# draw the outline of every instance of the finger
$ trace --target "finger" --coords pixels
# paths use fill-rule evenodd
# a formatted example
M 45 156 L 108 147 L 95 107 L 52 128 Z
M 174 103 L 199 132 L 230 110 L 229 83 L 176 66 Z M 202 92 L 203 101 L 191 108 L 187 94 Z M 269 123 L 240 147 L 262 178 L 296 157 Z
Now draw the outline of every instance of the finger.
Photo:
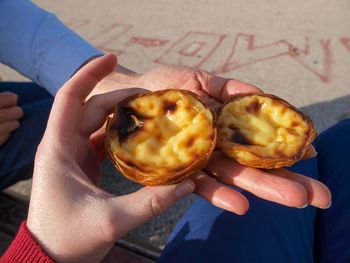
M 248 211 L 249 207 L 249 203 L 246 197 L 241 193 L 218 182 L 203 172 L 199 172 L 201 173 L 196 174 L 193 179 L 196 185 L 195 193 L 199 195 L 214 205 L 220 208 L 230 211 L 239 215 L 243 215 Z
M 78 100 L 80 103 L 75 105 L 76 107 L 81 105 L 81 104 L 90 93 L 96 85 L 96 84 L 113 71 L 117 64 L 117 57 L 113 54 L 109 54 L 93 60 L 80 69 L 60 90 L 61 96 L 67 96 L 72 97 Z
M 7 134 L 2 134 L 0 137 L 0 146 L 4 144 L 9 138 L 11 134 L 9 133 Z
M 313 206 L 324 209 L 329 208 L 331 204 L 331 199 L 332 199 L 330 190 L 322 183 L 312 178 L 307 177 L 297 173 L 292 172 L 286 169 L 279 169 L 275 170 L 268 171 L 272 174 L 298 182 L 304 186 L 307 191 L 308 195 L 308 203 Z
M 125 234 L 134 228 L 156 216 L 160 215 L 164 212 L 179 199 L 193 192 L 195 186 L 192 180 L 186 180 L 178 184 L 162 186 L 145 187 L 138 191 L 124 196 L 115 197 L 110 200 L 111 204 L 109 205 L 114 211 L 113 215 L 111 219 L 111 224 L 115 226 L 122 226 L 124 227 L 115 229 L 113 238 L 118 238 Z
M 85 98 L 92 90 L 99 81 L 113 71 L 117 61 L 115 56 L 110 54 L 96 59 L 90 62 L 76 73 L 59 91 L 56 96 L 49 119 L 49 123 L 48 127 L 52 130 L 54 130 L 56 136 L 62 135 L 65 137 L 75 133 L 79 130 L 81 122 L 81 106 Z
M 308 195 L 307 191 L 301 183 L 290 179 L 277 176 L 261 170 L 242 165 L 230 159 L 220 152 L 215 152 L 211 160 L 206 168 L 211 173 L 216 176 L 217 176 L 218 180 L 228 184 L 237 186 L 261 198 L 292 207 L 305 207 L 308 203 Z
M 23 110 L 19 107 L 9 107 L 7 108 L 0 108 L 0 122 L 10 121 L 15 120 L 17 120 L 23 117 Z
M 6 107 L 10 107 L 18 105 L 17 104 L 18 98 L 17 94 L 10 92 L 1 92 L 0 95 L 0 108 Z
M 19 121 L 7 121 L 9 122 L 0 123 L 0 134 L 2 135 L 10 133 L 20 127 L 20 125 Z
M 118 103 L 130 96 L 141 93 L 147 92 L 147 90 L 139 88 L 127 88 L 93 96 L 86 103 L 83 108 L 83 117 L 82 121 L 81 130 L 84 135 L 89 136 L 94 132 L 100 128 L 105 122 L 108 115 L 113 112 L 114 109 Z
M 249 93 L 251 92 L 260 93 L 264 92 L 252 84 L 245 83 L 237 80 L 225 78 L 216 75 L 210 74 L 204 71 L 201 74 L 203 79 L 207 79 L 207 86 L 203 86 L 204 91 L 213 97 L 221 102 L 224 102 L 233 97 L 234 95 L 242 93 Z
M 245 93 L 263 93 L 263 91 L 255 86 L 251 84 L 247 83 L 237 80 L 232 79 L 228 79 L 223 88 L 220 97 L 223 102 L 224 102 L 228 100 L 234 96 L 238 94 Z

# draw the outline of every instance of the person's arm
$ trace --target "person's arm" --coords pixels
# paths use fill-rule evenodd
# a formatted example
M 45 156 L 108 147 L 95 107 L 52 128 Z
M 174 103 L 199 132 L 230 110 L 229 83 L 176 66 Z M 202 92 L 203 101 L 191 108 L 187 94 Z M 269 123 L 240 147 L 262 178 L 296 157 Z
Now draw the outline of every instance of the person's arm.
M 0 62 L 9 66 L 34 81 L 48 90 L 51 94 L 55 95 L 57 91 L 81 66 L 94 57 L 101 56 L 103 53 L 95 48 L 59 21 L 55 15 L 44 10 L 38 7 L 30 1 L 24 0 L 0 0 Z
M 26 225 L 26 220 L 21 225 L 16 236 L 16 237 L 3 255 L 0 259 L 0 262 L 11 262 L 15 263 L 18 262 L 25 263 L 36 262 L 49 263 L 54 262 L 45 252 L 38 244 L 31 234 Z

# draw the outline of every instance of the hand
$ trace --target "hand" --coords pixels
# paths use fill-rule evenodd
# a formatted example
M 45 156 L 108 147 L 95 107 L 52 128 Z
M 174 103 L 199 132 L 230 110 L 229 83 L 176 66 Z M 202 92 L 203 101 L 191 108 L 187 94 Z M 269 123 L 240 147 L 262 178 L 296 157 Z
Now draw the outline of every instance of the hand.
M 331 203 L 331 194 L 327 187 L 320 182 L 308 177 L 283 169 L 266 171 L 244 166 L 230 159 L 220 152 L 215 152 L 208 166 L 200 173 L 196 175 L 193 179 L 196 185 L 196 193 L 215 205 L 224 209 L 240 214 L 246 213 L 249 207 L 248 200 L 239 192 L 226 186 L 226 184 L 238 187 L 264 199 L 292 207 L 303 207 L 310 205 L 321 208 L 328 208 Z M 121 68 L 120 72 L 115 72 L 102 81 L 99 87 L 102 90 L 112 90 L 121 86 L 142 87 L 152 90 L 156 90 L 170 88 L 184 89 L 189 90 L 199 95 L 200 99 L 206 103 L 214 109 L 220 107 L 223 103 L 236 94 L 251 92 L 263 92 L 253 85 L 241 82 L 237 80 L 223 78 L 207 72 L 203 70 L 178 67 L 164 66 L 151 71 L 143 75 L 138 75 L 132 72 L 128 72 Z
M 100 262 L 105 256 L 116 240 L 132 229 L 153 217 L 161 213 L 180 198 L 194 191 L 194 183 L 188 180 L 176 185 L 153 187 L 146 187 L 134 193 L 119 197 L 112 196 L 96 186 L 101 173 L 100 160 L 104 159 L 104 137 L 99 135 L 91 137 L 91 135 L 102 126 L 106 118 L 118 102 L 131 95 L 145 90 L 139 89 L 126 89 L 95 96 L 83 104 L 85 99 L 97 83 L 114 69 L 117 59 L 112 55 L 107 55 L 89 63 L 75 74 L 59 91 L 56 96 L 45 133 L 36 154 L 31 197 L 28 216 L 27 227 L 45 251 L 55 260 L 61 262 Z
M 9 138 L 12 132 L 18 128 L 19 128 L 20 124 L 18 120 L 23 116 L 23 112 L 21 108 L 17 106 L 17 95 L 13 93 L 9 92 L 1 92 L 0 95 L 0 146 L 4 144 Z

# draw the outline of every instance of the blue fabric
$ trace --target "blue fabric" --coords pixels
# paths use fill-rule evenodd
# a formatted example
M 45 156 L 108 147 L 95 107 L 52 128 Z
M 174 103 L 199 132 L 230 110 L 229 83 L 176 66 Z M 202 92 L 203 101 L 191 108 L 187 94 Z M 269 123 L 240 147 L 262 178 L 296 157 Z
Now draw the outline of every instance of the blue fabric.
M 93 47 L 59 21 L 55 15 L 44 10 L 38 7 L 30 1 L 26 0 L 0 0 L 0 62 L 5 64 L 13 68 L 46 89 L 52 94 L 56 94 L 57 90 L 71 77 L 78 68 L 91 58 L 97 56 L 102 55 L 102 52 Z
M 26 179 L 32 176 L 33 163 L 37 147 L 40 142 L 45 130 L 49 114 L 53 101 L 53 97 L 44 89 L 34 83 L 0 82 L 0 92 L 9 91 L 18 94 L 18 105 L 24 110 L 24 115 L 20 122 L 20 128 L 12 132 L 11 136 L 7 142 L 0 146 L 0 190 L 15 183 L 20 180 Z
M 49 93 L 55 95 L 58 89 L 88 60 L 96 56 L 102 55 L 102 52 L 96 49 L 60 22 L 55 15 L 44 10 L 27 0 L 0 0 L 0 62 L 9 66 L 39 84 L 29 83 L 0 83 L 0 92 L 11 91 L 19 95 L 19 105 L 23 108 L 24 116 L 20 121 L 21 127 L 13 132 L 10 138 L 4 145 L 0 146 L 0 189 L 10 185 L 17 181 L 31 176 L 35 153 L 45 129 L 47 120 L 53 99 Z
M 350 120 L 345 120 L 321 134 L 317 140 L 317 148 L 319 155 L 318 161 L 319 169 L 319 177 L 330 189 L 332 193 L 332 207 L 327 210 L 319 210 L 317 216 L 316 234 L 317 238 L 316 249 L 317 247 L 317 256 L 318 262 L 350 262 L 350 171 L 350 157 L 349 153 L 350 145 Z
M 319 155 L 315 158 L 298 163 L 290 169 L 322 181 L 331 189 L 333 196 L 333 204 L 330 209 L 322 210 L 311 207 L 302 209 L 290 208 L 259 199 L 249 193 L 245 193 L 249 200 L 251 205 L 249 212 L 244 216 L 239 216 L 215 207 L 209 203 L 199 198 L 183 217 L 171 235 L 158 263 L 187 262 L 195 263 L 260 262 L 278 263 L 285 262 L 333 262 L 350 262 L 350 171 L 349 167 L 350 127 L 350 119 L 341 122 L 323 133 L 317 138 L 315 145 Z

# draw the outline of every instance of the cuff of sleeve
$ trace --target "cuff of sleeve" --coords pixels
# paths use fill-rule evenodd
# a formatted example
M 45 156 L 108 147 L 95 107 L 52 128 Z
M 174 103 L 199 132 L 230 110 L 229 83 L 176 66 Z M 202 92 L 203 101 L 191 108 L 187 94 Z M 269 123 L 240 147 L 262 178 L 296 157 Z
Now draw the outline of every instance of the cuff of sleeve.
M 46 88 L 52 95 L 55 95 L 60 87 L 83 65 L 89 60 L 94 57 L 102 56 L 104 53 L 98 50 L 82 39 L 74 35 L 59 40 L 46 52 L 45 56 L 41 62 L 38 82 L 42 86 Z
M 26 226 L 26 221 L 22 222 L 18 232 L 15 238 L 11 244 L 1 258 L 0 262 L 15 262 L 13 263 L 19 262 L 24 263 L 35 262 L 52 263 L 54 262 L 42 249 L 39 245 L 34 239 L 29 231 Z

